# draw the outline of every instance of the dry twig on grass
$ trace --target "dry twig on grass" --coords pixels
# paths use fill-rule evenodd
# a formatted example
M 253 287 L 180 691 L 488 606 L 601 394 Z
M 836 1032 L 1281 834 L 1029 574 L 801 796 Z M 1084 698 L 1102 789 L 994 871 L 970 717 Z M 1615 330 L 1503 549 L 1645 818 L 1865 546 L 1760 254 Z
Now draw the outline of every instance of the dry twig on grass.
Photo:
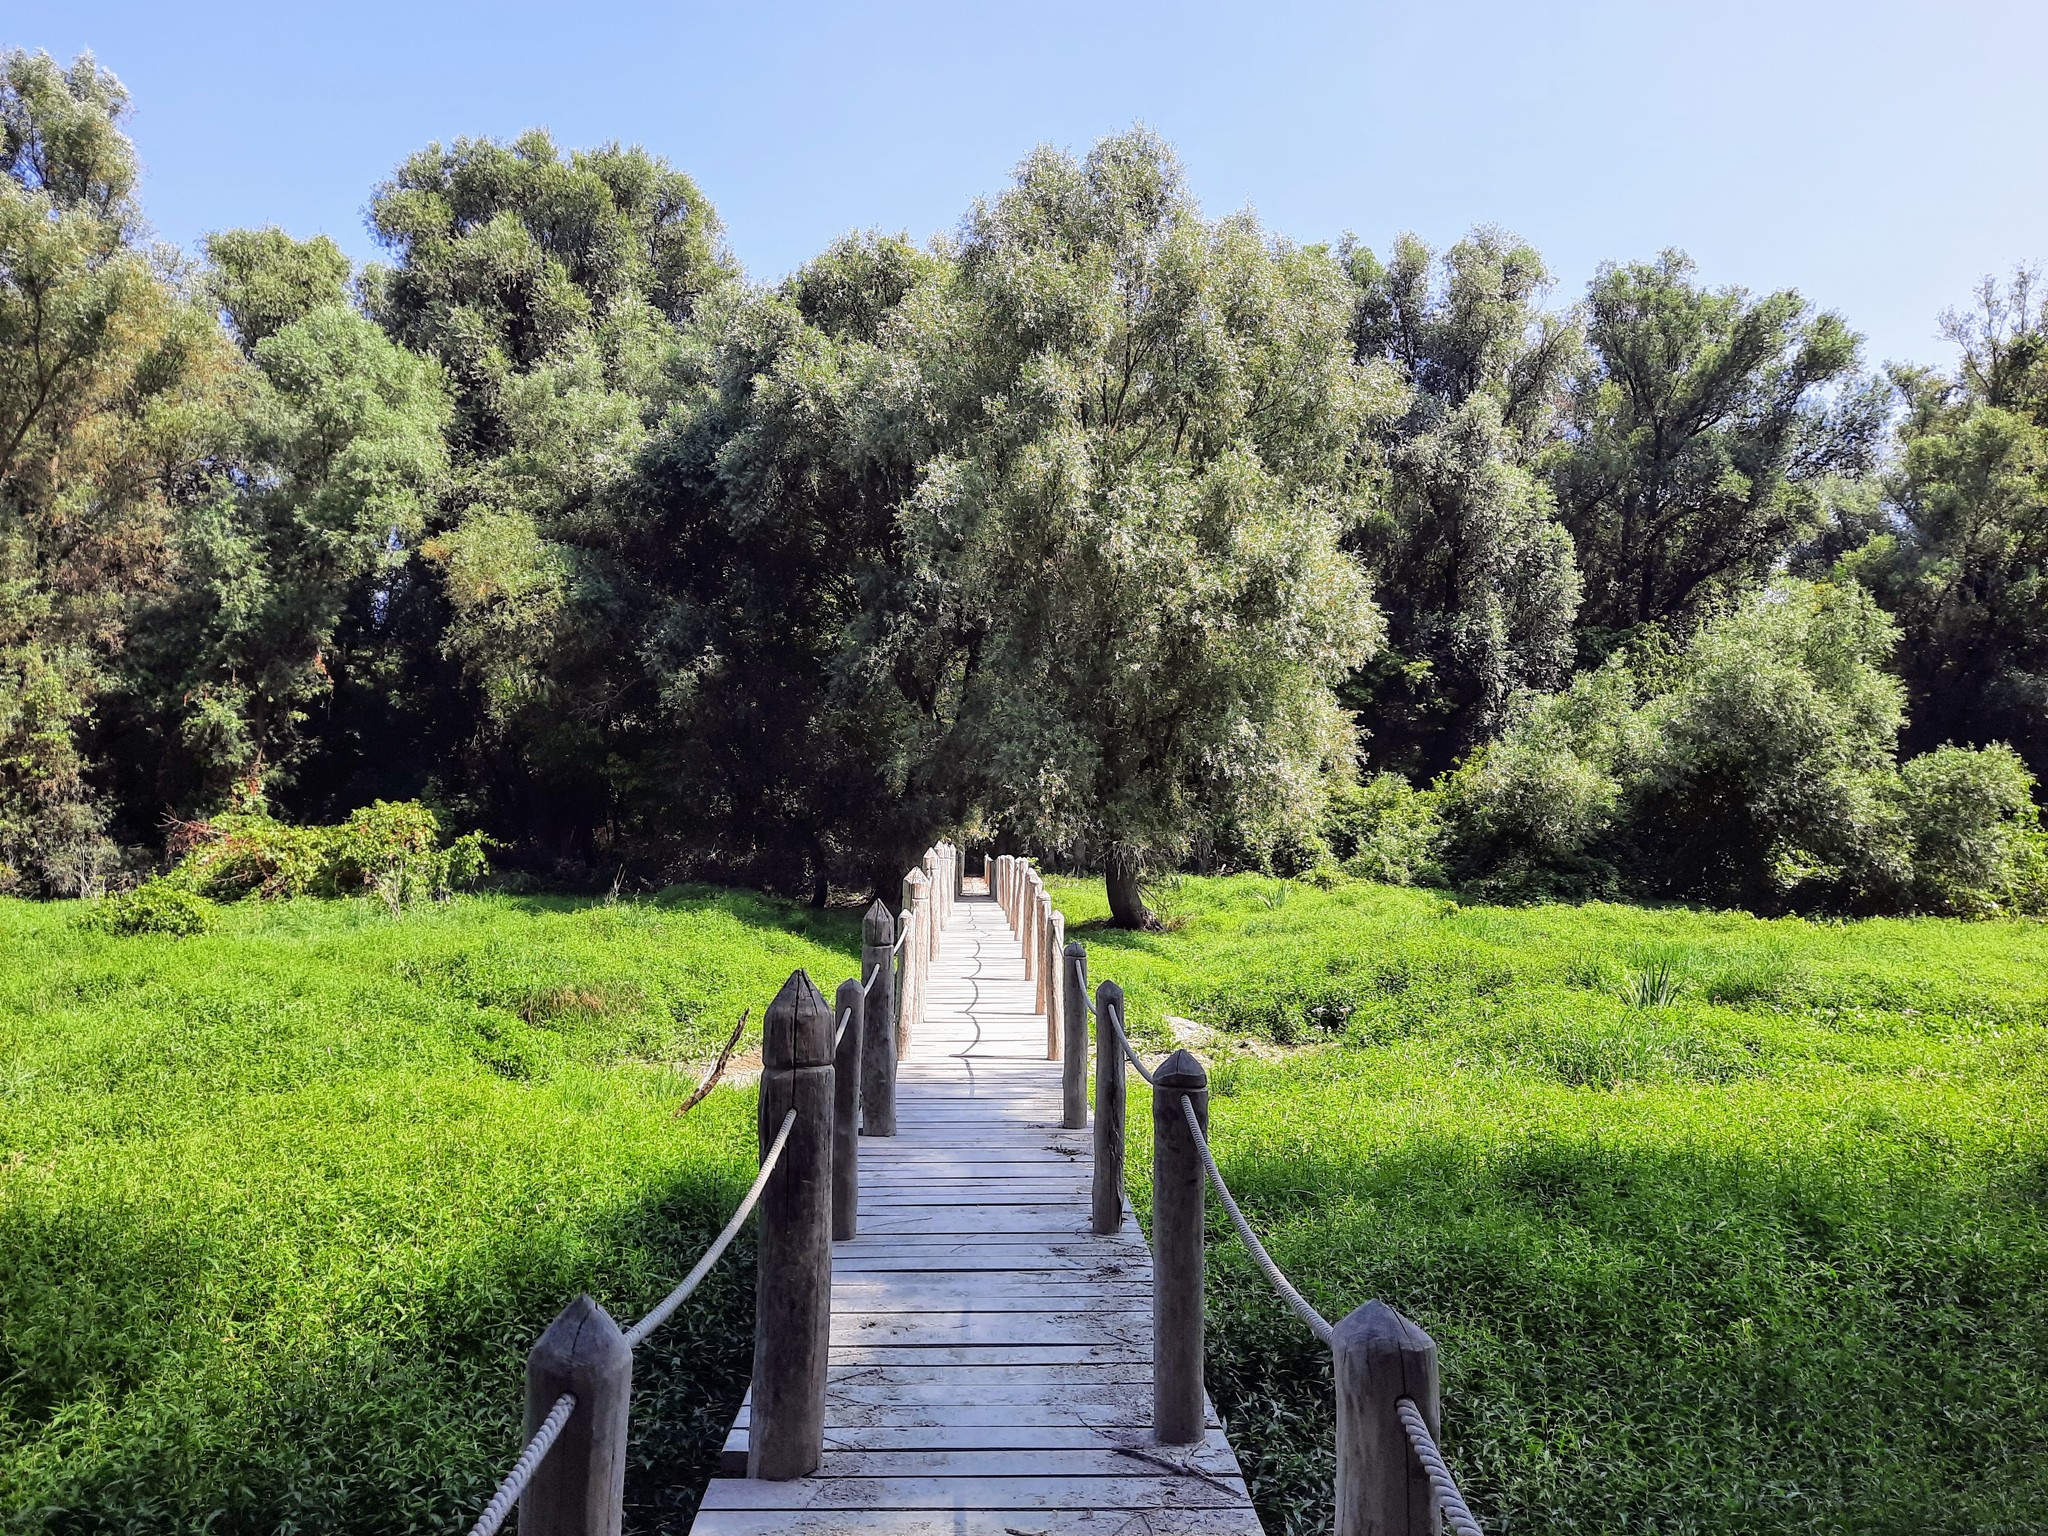
M 730 1035 L 710 1071 L 687 1101 L 674 1112 L 678 1117 L 687 1113 L 703 1100 L 719 1080 L 738 1044 L 747 1021 L 749 1010 L 743 1010 Z

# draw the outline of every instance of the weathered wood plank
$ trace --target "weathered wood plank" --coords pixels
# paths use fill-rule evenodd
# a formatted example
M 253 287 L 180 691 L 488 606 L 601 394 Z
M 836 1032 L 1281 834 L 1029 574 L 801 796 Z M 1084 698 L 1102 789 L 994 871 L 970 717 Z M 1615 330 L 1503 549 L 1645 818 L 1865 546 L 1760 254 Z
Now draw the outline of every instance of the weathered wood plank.
M 795 1511 L 814 1509 L 862 1510 L 895 1509 L 954 1510 L 972 1508 L 1026 1511 L 1089 1509 L 1207 1509 L 1240 1507 L 1249 1502 L 1241 1479 L 1211 1481 L 1201 1476 L 1149 1475 L 938 1477 L 807 1477 L 781 1483 L 737 1478 L 714 1479 L 708 1486 L 702 1508 Z
M 692 1529 L 703 1536 L 871 1536 L 1262 1536 L 1262 1529 L 1248 1507 L 1241 1509 L 1147 1511 L 1140 1526 L 1128 1510 L 1032 1510 L 1022 1525 L 1017 1511 L 1003 1509 L 869 1510 L 851 1514 L 829 1510 L 799 1511 L 703 1510 Z

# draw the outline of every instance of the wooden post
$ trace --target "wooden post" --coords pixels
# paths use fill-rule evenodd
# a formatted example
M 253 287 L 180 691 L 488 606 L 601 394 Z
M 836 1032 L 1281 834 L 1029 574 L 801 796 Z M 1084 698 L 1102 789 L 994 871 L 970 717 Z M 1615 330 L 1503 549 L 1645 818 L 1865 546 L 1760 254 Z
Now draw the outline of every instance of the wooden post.
M 1064 1042 L 1064 990 L 1061 974 L 1061 958 L 1065 951 L 1064 914 L 1050 909 L 1044 937 L 1046 963 L 1047 1025 L 1047 1059 L 1058 1060 L 1062 1057 Z
M 1064 1056 L 1062 1076 L 1063 1128 L 1084 1129 L 1089 1124 L 1086 1070 L 1088 1062 L 1086 957 L 1084 947 L 1076 941 L 1063 946 L 1062 979 L 1062 1016 Z
M 559 1314 L 529 1352 L 525 1379 L 524 1436 L 531 1440 L 563 1392 L 573 1393 L 577 1401 L 551 1451 L 535 1472 L 518 1504 L 517 1530 L 524 1536 L 616 1536 L 621 1531 L 633 1355 L 614 1319 L 587 1294 L 579 1296 Z
M 832 1063 L 833 1014 L 805 971 L 791 974 L 765 1014 L 759 1094 L 759 1140 L 764 1157 L 789 1109 L 798 1113 L 782 1157 L 766 1184 L 759 1204 L 756 1323 L 748 1477 L 787 1481 L 815 1471 L 822 1451 L 830 1323 L 834 1069 Z
M 1001 855 L 998 860 L 997 870 L 998 874 L 997 892 L 999 907 L 1007 921 L 1011 920 L 1012 888 L 1014 869 L 1014 861 L 1011 855 Z
M 1034 888 L 1035 871 L 1026 864 L 1021 875 L 1017 918 L 1015 928 L 1022 954 L 1025 979 L 1034 983 L 1032 1008 L 1035 1013 L 1043 1007 L 1037 991 L 1036 950 L 1033 940 L 1032 919 L 1036 909 L 1036 900 Z
M 895 1096 L 896 1065 L 894 941 L 897 921 L 879 898 L 871 906 L 864 919 L 861 965 L 863 978 L 879 969 L 864 1012 L 860 1094 L 863 1135 L 887 1137 L 896 1135 Z
M 834 1130 L 832 1154 L 833 1219 L 832 1232 L 833 1241 L 851 1240 L 857 1233 L 858 1177 L 858 1130 L 860 1121 L 865 997 L 858 977 L 841 982 L 832 1009 L 835 1032 L 842 1017 L 846 1021 L 833 1057 L 834 1085 Z
M 903 943 L 895 1028 L 896 1052 L 899 1063 L 908 1053 L 921 1003 L 918 993 L 921 939 L 916 930 L 923 921 L 921 893 L 924 882 L 921 872 L 913 869 L 904 878 L 899 936 L 907 930 L 911 935 Z
M 1336 1536 L 1439 1536 L 1442 1519 L 1425 1470 L 1413 1452 L 1395 1406 L 1403 1396 L 1414 1401 L 1433 1437 L 1441 1437 L 1441 1420 L 1436 1346 L 1418 1325 L 1380 1301 L 1369 1301 L 1337 1323 L 1331 1342 L 1336 1402 Z
M 958 845 L 949 845 L 953 872 L 953 898 L 956 903 L 965 897 L 966 869 L 966 851 Z
M 1206 1131 L 1208 1100 L 1207 1073 L 1198 1058 L 1182 1048 L 1168 1057 L 1154 1073 L 1153 1105 L 1154 1145 L 1153 1202 L 1154 1290 L 1154 1433 L 1160 1443 L 1185 1444 L 1201 1440 L 1205 1434 L 1203 1252 L 1205 1217 L 1205 1168 L 1181 1104 L 1184 1098 L 1193 1104 L 1197 1119 Z
M 1125 1148 L 1125 1063 L 1111 1024 L 1110 1010 L 1123 1008 L 1123 991 L 1117 983 L 1105 980 L 1096 988 L 1096 1088 L 1093 1179 L 1091 1195 L 1092 1230 L 1102 1236 L 1119 1232 L 1123 1223 Z
M 933 910 L 933 920 L 926 935 L 925 950 L 927 957 L 936 949 L 937 931 L 943 922 L 943 910 L 940 894 L 939 861 L 936 848 L 927 848 L 920 867 L 925 877 L 925 895 Z
M 1055 980 L 1051 973 L 1048 945 L 1051 923 L 1051 899 L 1041 880 L 1035 879 L 1028 940 L 1033 956 L 1033 974 L 1035 982 L 1035 1006 L 1046 1014 L 1048 1025 L 1048 1060 L 1052 1054 Z

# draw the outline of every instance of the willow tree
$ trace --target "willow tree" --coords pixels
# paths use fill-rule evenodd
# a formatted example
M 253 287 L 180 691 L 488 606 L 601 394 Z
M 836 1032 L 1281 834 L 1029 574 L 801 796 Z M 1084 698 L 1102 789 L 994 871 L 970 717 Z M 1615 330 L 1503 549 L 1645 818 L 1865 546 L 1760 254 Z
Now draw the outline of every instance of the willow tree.
M 1360 358 L 1384 358 L 1412 391 L 1392 434 L 1389 495 L 1351 541 L 1375 578 L 1388 621 L 1388 645 L 1347 687 L 1368 725 L 1367 749 L 1376 766 L 1428 777 L 1443 771 L 1504 726 L 1519 695 L 1558 687 L 1570 673 L 1580 588 L 1570 540 L 1532 464 L 1553 433 L 1564 382 L 1583 345 L 1571 323 L 1538 307 L 1551 283 L 1535 249 L 1496 230 L 1480 229 L 1439 256 L 1411 235 L 1399 239 L 1385 265 L 1363 248 L 1347 253 L 1359 292 L 1355 340 Z
M 129 99 L 121 84 L 86 55 L 64 68 L 49 57 L 16 50 L 0 54 L 0 890 L 19 886 L 70 893 L 97 889 L 115 854 L 104 832 L 109 810 L 94 787 L 94 720 L 138 601 L 173 579 L 169 543 L 176 507 L 220 446 L 218 398 L 233 357 L 212 315 L 192 298 L 179 265 L 150 247 L 136 197 L 137 157 L 121 129 Z
M 957 646 L 958 746 L 998 819 L 1039 845 L 1080 851 L 1103 864 L 1114 921 L 1126 927 L 1153 924 L 1140 892 L 1145 869 L 1213 836 L 1252 846 L 1282 840 L 1315 812 L 1325 772 L 1349 764 L 1354 733 L 1331 688 L 1377 644 L 1381 624 L 1362 571 L 1340 546 L 1374 490 L 1372 431 L 1396 390 L 1380 369 L 1353 363 L 1348 335 L 1353 291 L 1330 253 L 1271 241 L 1248 214 L 1206 222 L 1164 144 L 1140 130 L 1101 142 L 1084 161 L 1044 149 L 1025 162 L 1011 190 L 970 214 L 950 277 L 910 312 L 936 449 L 904 514 L 910 565 L 940 578 L 949 596 L 935 627 Z

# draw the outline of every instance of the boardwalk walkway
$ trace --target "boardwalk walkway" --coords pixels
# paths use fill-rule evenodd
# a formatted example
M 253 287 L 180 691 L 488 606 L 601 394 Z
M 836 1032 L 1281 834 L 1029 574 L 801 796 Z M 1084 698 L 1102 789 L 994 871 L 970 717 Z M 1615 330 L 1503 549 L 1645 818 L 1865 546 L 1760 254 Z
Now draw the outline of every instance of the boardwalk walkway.
M 834 1246 L 830 1371 L 823 1461 L 815 1476 L 783 1483 L 724 1476 L 709 1483 L 693 1536 L 878 1532 L 904 1536 L 1249 1536 L 1260 1533 L 1233 1453 L 1213 1418 L 1205 1444 L 1157 1447 L 1151 1434 L 1151 1257 L 1134 1220 L 1113 1238 L 1089 1232 L 1090 1133 L 1060 1129 L 1060 1064 L 1046 1060 L 1046 1031 L 1009 926 L 994 901 L 973 893 L 957 905 L 933 967 L 925 1022 L 899 1072 L 897 1137 L 861 1140 L 860 1236 Z M 726 1447 L 727 1470 L 744 1471 L 747 1409 L 743 1406 Z

